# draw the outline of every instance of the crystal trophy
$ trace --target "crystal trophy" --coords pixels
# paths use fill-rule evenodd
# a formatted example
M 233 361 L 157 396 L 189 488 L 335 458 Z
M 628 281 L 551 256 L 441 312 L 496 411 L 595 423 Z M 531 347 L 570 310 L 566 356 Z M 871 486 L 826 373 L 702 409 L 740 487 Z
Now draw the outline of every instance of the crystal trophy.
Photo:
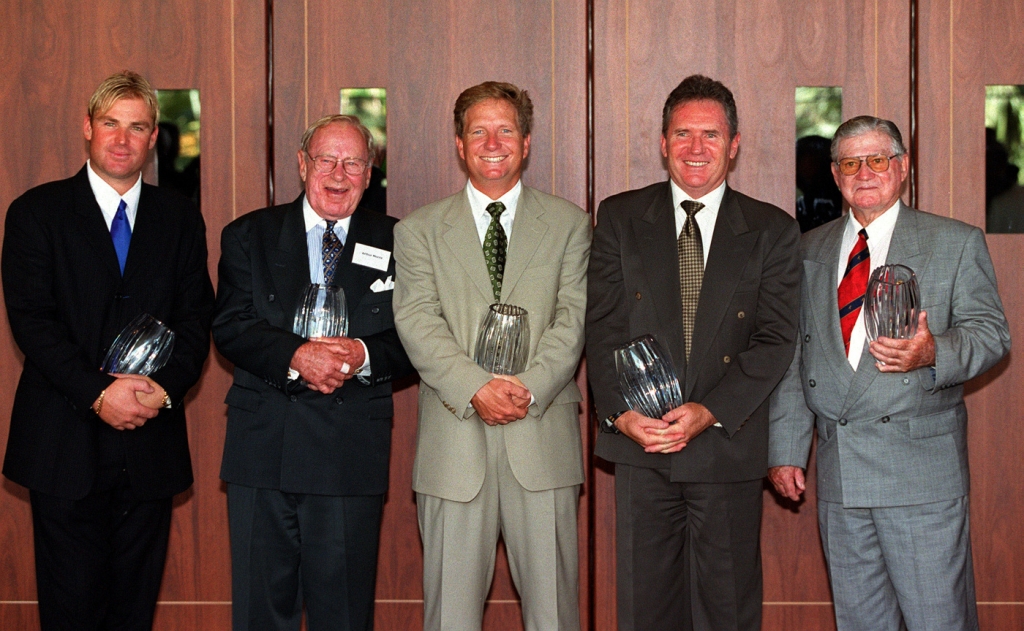
M 621 391 L 629 408 L 651 418 L 660 418 L 673 409 L 683 404 L 681 390 L 677 376 L 668 355 L 651 335 L 643 335 L 614 350 L 615 365 Z
M 527 310 L 511 304 L 497 303 L 490 306 L 481 326 L 477 340 L 475 353 L 476 363 L 491 374 L 514 375 L 520 373 L 525 369 L 529 352 L 530 333 Z
M 105 356 L 102 366 L 104 372 L 114 374 L 134 374 L 148 376 L 165 366 L 173 350 L 175 335 L 166 325 L 151 315 L 144 313 L 136 317 L 119 333 Z
M 897 264 L 879 266 L 870 275 L 864 303 L 864 320 L 866 332 L 869 341 L 873 341 L 880 337 L 899 339 L 910 339 L 916 334 L 920 307 L 919 289 L 915 274 L 910 268 Z

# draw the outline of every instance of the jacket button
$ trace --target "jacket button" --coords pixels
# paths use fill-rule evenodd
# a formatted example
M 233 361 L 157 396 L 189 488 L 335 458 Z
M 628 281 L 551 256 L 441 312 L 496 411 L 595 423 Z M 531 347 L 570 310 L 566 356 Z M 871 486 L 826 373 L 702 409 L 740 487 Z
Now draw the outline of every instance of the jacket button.
M 839 419 L 838 424 L 841 426 L 846 426 L 848 421 L 844 418 L 840 418 L 842 419 Z
M 743 311 L 739 311 L 737 315 L 738 319 L 744 319 L 745 317 L 745 312 Z
M 641 300 L 641 292 L 636 292 L 635 295 L 636 300 Z
M 269 294 L 268 299 L 269 302 L 274 302 L 276 298 L 277 297 L 273 294 Z
M 378 307 L 374 307 L 371 309 L 371 313 L 374 314 L 378 314 L 380 310 L 380 308 Z
M 290 395 L 289 399 L 293 402 L 296 402 L 298 397 L 296 396 L 298 395 Z
M 727 364 L 731 362 L 731 360 L 730 356 L 724 356 L 723 361 L 723 362 Z
M 809 343 L 811 340 L 811 336 L 808 334 L 804 336 L 804 341 L 805 343 Z
M 335 398 L 335 403 L 340 405 L 343 404 L 344 400 L 345 399 L 341 396 L 339 396 Z
M 816 386 L 816 381 L 813 379 L 812 379 L 808 381 L 809 385 L 812 388 Z
M 903 378 L 903 382 L 905 385 L 909 384 L 909 378 L 905 377 Z
M 881 418 L 881 422 L 883 423 L 887 423 L 890 421 L 890 417 L 889 416 L 885 416 Z

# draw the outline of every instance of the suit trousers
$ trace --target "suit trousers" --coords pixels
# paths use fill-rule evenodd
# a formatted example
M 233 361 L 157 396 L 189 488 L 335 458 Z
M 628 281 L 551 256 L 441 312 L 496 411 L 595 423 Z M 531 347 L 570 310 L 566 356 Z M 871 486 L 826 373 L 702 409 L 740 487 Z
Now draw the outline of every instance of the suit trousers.
M 372 629 L 376 573 L 383 496 L 332 496 L 287 493 L 228 483 L 228 509 L 232 567 L 233 631 L 299 631 L 304 606 L 308 631 L 363 631 Z
M 42 631 L 150 631 L 165 562 L 171 520 L 172 498 L 143 501 L 134 499 L 126 473 L 120 471 L 106 480 L 81 500 L 69 500 L 31 491 L 30 496 L 33 522 L 40 623 Z
M 716 484 L 706 483 L 672 482 L 669 470 L 655 469 L 615 464 L 618 631 L 748 631 L 760 629 L 762 605 L 762 578 L 759 539 L 763 480 Z
M 503 426 L 486 426 L 487 466 L 482 488 L 470 502 L 459 502 L 417 493 L 417 511 L 424 552 L 424 631 L 479 631 L 482 624 L 484 605 L 492 583 L 499 532 L 505 542 L 511 575 L 521 598 L 525 631 L 579 631 L 577 520 L 579 485 L 531 492 L 520 485 L 509 465 Z
M 918 505 L 883 508 L 845 508 L 839 503 L 818 501 L 819 526 L 832 587 L 838 631 L 896 631 L 903 628 L 913 631 L 977 631 L 978 625 L 969 526 L 969 501 L 966 496 L 952 500 Z

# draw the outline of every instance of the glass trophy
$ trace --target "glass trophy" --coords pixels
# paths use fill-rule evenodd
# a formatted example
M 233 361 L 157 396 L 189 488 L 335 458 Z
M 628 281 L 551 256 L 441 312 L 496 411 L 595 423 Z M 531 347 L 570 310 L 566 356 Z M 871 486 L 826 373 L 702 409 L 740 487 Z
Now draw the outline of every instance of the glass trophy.
M 298 335 L 307 339 L 326 337 L 346 336 L 348 329 L 348 318 L 346 301 L 344 291 L 339 287 L 331 285 L 311 284 L 306 290 L 297 307 L 293 323 L 293 332 Z
M 529 353 L 530 334 L 527 310 L 511 304 L 497 303 L 490 306 L 481 326 L 477 340 L 475 353 L 476 363 L 491 374 L 514 375 L 520 373 L 525 369 Z
M 165 366 L 173 350 L 175 335 L 166 325 L 149 314 L 144 313 L 136 317 L 119 333 L 105 356 L 102 366 L 104 372 L 114 374 L 134 374 L 148 376 Z
M 897 264 L 879 266 L 873 271 L 869 279 L 864 305 L 864 323 L 869 341 L 875 341 L 879 337 L 886 337 L 896 339 L 910 339 L 916 334 L 920 307 L 919 289 L 915 274 L 910 268 Z
M 614 350 L 615 365 L 621 391 L 630 409 L 657 420 L 673 409 L 683 404 L 681 390 L 677 376 L 668 355 L 651 335 L 643 335 Z

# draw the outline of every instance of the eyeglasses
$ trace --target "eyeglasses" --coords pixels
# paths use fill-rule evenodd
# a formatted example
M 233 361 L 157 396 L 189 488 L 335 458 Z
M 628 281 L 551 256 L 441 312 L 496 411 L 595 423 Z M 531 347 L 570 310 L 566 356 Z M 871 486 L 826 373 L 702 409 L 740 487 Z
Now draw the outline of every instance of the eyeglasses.
M 339 159 L 334 157 L 323 155 L 312 157 L 307 152 L 317 172 L 324 174 L 329 174 L 334 172 L 340 162 L 345 173 L 352 176 L 362 175 L 369 166 L 370 163 L 364 160 L 356 158 L 351 158 Z
M 875 155 L 846 157 L 839 159 L 836 163 L 841 174 L 848 176 L 857 174 L 861 167 L 862 163 L 866 163 L 871 170 L 878 173 L 885 172 L 889 167 L 890 160 L 902 155 L 900 152 L 891 156 L 887 156 L 879 154 Z

